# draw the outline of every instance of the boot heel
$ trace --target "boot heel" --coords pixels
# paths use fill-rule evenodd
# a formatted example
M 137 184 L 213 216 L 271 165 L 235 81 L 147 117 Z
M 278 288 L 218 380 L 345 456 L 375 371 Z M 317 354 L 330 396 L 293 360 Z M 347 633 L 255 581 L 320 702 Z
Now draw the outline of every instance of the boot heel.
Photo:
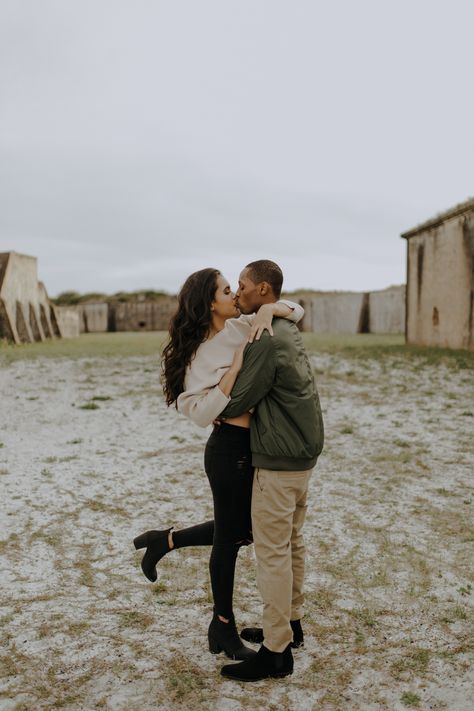
M 133 541 L 136 550 L 143 549 L 141 548 L 146 548 L 148 544 L 148 535 L 149 534 L 145 533 L 136 537 Z
M 209 649 L 212 654 L 217 654 L 223 651 L 228 658 L 240 661 L 244 661 L 257 653 L 252 649 L 243 645 L 237 631 L 233 614 L 227 623 L 222 622 L 214 611 L 214 614 L 208 630 L 208 635 Z
M 212 639 L 209 639 L 209 651 L 213 654 L 218 654 L 222 651 L 223 651 L 221 646 L 220 646 L 218 642 Z

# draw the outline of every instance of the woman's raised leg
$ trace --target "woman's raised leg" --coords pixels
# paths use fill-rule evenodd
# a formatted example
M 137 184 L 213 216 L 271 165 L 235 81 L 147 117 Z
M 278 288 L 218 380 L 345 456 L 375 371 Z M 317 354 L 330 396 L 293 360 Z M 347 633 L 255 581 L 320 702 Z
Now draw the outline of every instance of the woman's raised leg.
M 214 521 L 212 520 L 197 525 L 175 531 L 171 528 L 163 530 L 150 530 L 133 539 L 136 550 L 147 547 L 141 563 L 141 567 L 144 574 L 150 582 L 155 582 L 157 578 L 156 566 L 159 561 L 165 554 L 174 549 L 193 546 L 210 546 L 213 544 L 214 532 Z

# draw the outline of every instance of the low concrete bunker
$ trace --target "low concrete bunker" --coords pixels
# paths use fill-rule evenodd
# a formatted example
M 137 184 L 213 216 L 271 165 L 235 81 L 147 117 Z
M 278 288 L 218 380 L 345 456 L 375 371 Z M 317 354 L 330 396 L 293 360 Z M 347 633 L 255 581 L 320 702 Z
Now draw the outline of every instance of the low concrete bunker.
M 347 334 L 368 333 L 380 334 L 403 333 L 405 329 L 405 286 L 393 286 L 383 290 L 368 292 L 320 292 L 303 296 L 299 301 L 305 309 L 305 314 L 301 327 L 303 331 L 319 333 Z
M 16 344 L 38 341 L 43 341 L 48 338 L 58 337 L 62 335 L 54 306 L 50 302 L 44 284 L 38 281 L 37 272 L 37 258 L 12 252 L 0 252 L 0 337 Z
M 407 343 L 419 345 L 474 349 L 474 199 L 472 198 L 401 235 L 407 242 L 407 304 L 406 337 Z

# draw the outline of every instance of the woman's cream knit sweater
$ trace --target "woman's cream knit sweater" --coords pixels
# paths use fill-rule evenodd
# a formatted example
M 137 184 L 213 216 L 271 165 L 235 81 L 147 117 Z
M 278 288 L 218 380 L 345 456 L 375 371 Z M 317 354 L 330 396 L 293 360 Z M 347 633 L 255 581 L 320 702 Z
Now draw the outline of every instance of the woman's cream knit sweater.
M 205 341 L 199 346 L 193 359 L 187 368 L 185 378 L 185 391 L 179 395 L 177 402 L 178 411 L 200 426 L 205 427 L 211 424 L 216 417 L 224 410 L 231 398 L 226 396 L 218 386 L 218 384 L 231 365 L 235 352 L 249 335 L 254 316 L 242 315 L 238 318 L 232 318 L 227 320 L 223 329 L 211 339 Z M 293 310 L 286 318 L 296 323 L 300 321 L 304 315 L 303 307 L 293 302 L 281 299 L 278 303 L 283 303 Z

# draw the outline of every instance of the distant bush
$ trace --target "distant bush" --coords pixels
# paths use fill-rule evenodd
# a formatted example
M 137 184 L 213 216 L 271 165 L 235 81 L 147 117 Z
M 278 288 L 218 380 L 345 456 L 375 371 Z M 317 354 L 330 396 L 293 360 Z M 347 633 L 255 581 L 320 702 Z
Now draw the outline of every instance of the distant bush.
M 118 292 L 112 295 L 108 295 L 100 292 L 93 292 L 82 294 L 75 291 L 66 291 L 61 293 L 56 297 L 50 300 L 57 306 L 67 305 L 75 305 L 93 302 L 110 302 L 114 301 L 125 302 L 132 302 L 150 300 L 154 301 L 171 296 L 163 291 L 157 291 L 148 289 L 132 292 Z
M 80 300 L 81 296 L 78 292 L 72 291 L 61 292 L 56 298 L 51 299 L 52 302 L 57 305 L 71 305 L 78 304 Z
M 107 295 L 99 292 L 90 292 L 80 296 L 79 303 L 98 302 L 102 302 L 108 299 Z
M 149 289 L 147 290 L 143 290 L 132 292 L 119 292 L 107 298 L 108 301 L 131 302 L 135 301 L 156 300 L 170 296 L 169 294 L 163 291 L 157 291 Z

